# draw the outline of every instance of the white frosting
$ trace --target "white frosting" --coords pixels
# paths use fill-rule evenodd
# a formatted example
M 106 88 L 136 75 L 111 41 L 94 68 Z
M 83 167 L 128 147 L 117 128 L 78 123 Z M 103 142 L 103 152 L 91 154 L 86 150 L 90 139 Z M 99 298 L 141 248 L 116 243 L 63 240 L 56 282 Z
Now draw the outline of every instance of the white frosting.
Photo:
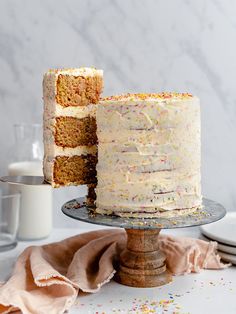
M 47 152 L 47 156 L 51 157 L 54 156 L 66 156 L 71 157 L 76 155 L 78 156 L 85 155 L 89 154 L 96 155 L 97 151 L 97 147 L 96 145 L 90 146 L 78 146 L 74 148 L 64 147 L 57 146 L 56 144 L 52 144 L 48 142 L 45 143 L 45 148 Z
M 103 76 L 103 70 L 99 70 L 95 68 L 89 67 L 82 67 L 80 68 L 54 69 L 49 70 L 45 75 L 51 74 L 56 75 L 64 75 L 81 76 L 87 77 L 98 76 Z
M 51 118 L 63 116 L 75 117 L 76 118 L 81 119 L 86 117 L 89 116 L 95 117 L 96 115 L 96 111 L 97 105 L 93 104 L 92 104 L 85 106 L 72 106 L 64 107 L 54 102 L 52 106 L 46 109 L 48 116 L 46 117 Z
M 164 210 L 184 209 L 201 206 L 200 163 L 200 105 L 197 97 L 181 97 L 177 95 L 167 99 L 151 97 L 144 99 L 137 97 L 127 97 L 115 99 L 107 99 L 100 102 L 97 112 L 98 156 L 97 174 L 98 182 L 96 190 L 98 211 L 110 213 L 135 212 L 149 213 Z

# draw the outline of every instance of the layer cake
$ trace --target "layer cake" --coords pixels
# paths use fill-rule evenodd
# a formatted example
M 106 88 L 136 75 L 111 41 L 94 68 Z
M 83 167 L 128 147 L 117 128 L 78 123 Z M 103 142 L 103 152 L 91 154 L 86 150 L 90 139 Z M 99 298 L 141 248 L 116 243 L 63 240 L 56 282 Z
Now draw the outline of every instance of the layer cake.
M 161 93 L 159 94 L 130 94 L 108 97 L 101 100 L 99 104 L 96 117 L 97 121 L 98 151 L 97 177 L 98 181 L 96 191 L 97 198 L 96 202 L 97 212 L 103 214 L 113 214 L 126 217 L 168 217 L 186 214 L 192 212 L 201 207 L 202 201 L 201 190 L 200 159 L 200 104 L 198 98 L 187 93 Z
M 70 185 L 91 184 L 92 187 L 96 182 L 97 145 L 96 124 L 96 109 L 103 87 L 103 71 L 92 68 L 80 68 L 78 69 L 64 69 L 50 70 L 44 75 L 43 84 L 44 116 L 44 174 L 45 180 L 55 187 Z

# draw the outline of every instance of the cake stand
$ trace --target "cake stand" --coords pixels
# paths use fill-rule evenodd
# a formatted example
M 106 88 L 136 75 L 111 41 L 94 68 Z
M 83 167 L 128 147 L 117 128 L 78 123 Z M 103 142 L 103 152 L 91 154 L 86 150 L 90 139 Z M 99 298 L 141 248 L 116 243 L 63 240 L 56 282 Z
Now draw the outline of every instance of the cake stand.
M 95 208 L 87 206 L 82 198 L 69 201 L 62 206 L 62 210 L 64 214 L 72 218 L 89 223 L 114 227 L 124 228 L 127 235 L 127 244 L 125 250 L 119 255 L 119 265 L 115 276 L 115 280 L 125 285 L 136 287 L 153 287 L 163 285 L 172 281 L 172 275 L 166 270 L 165 257 L 158 247 L 158 237 L 161 229 L 167 229 L 197 226 L 207 224 L 218 220 L 224 217 L 226 212 L 223 206 L 209 199 L 203 199 L 203 207 L 199 210 L 190 214 L 172 218 L 123 218 L 115 216 L 102 215 L 95 213 Z M 11 184 L 30 185 L 38 186 L 46 184 L 43 177 L 37 176 L 6 176 L 0 178 L 0 181 Z
M 210 223 L 225 217 L 226 211 L 223 206 L 209 199 L 203 199 L 203 207 L 195 212 L 190 214 L 171 218 L 123 218 L 116 216 L 103 215 L 95 213 L 95 208 L 86 206 L 83 197 L 69 201 L 62 206 L 62 212 L 66 215 L 74 219 L 89 223 L 114 227 L 124 228 L 127 235 L 127 244 L 125 249 L 121 253 L 119 257 L 119 263 L 115 278 L 116 281 L 124 285 L 136 287 L 154 287 L 163 285 L 172 282 L 172 277 L 166 268 L 165 260 L 165 256 L 160 250 L 158 246 L 158 237 L 161 229 L 167 229 L 197 226 Z

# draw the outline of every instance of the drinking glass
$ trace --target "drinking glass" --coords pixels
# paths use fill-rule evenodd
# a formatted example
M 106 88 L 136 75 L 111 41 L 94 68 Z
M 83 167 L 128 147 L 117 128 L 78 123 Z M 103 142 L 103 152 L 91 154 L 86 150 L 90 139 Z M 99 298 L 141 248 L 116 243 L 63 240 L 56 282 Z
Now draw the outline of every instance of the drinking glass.
M 14 248 L 17 244 L 17 240 L 16 240 L 19 223 L 19 219 L 20 197 L 20 193 L 15 193 L 17 194 L 0 195 L 0 252 L 8 250 Z

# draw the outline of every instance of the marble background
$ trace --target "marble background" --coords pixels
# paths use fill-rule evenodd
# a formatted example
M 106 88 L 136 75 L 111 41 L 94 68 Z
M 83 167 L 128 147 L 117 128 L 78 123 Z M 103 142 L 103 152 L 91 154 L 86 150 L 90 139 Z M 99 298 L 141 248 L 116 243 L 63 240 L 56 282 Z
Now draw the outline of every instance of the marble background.
M 42 122 L 42 96 L 41 83 L 43 74 L 48 68 L 63 67 L 94 66 L 105 70 L 105 94 L 126 92 L 187 91 L 199 96 L 201 100 L 202 114 L 202 182 L 204 195 L 224 204 L 228 210 L 236 210 L 236 200 L 236 80 L 236 2 L 232 0 L 125 0 L 0 0 L 0 142 L 1 146 L 0 163 L 0 175 L 5 174 L 7 165 L 9 161 L 7 153 L 14 143 L 12 124 L 19 122 Z M 54 198 L 55 226 L 62 226 L 74 224 L 68 218 L 64 218 L 60 212 L 60 205 L 65 201 L 84 192 L 83 187 L 54 190 Z

